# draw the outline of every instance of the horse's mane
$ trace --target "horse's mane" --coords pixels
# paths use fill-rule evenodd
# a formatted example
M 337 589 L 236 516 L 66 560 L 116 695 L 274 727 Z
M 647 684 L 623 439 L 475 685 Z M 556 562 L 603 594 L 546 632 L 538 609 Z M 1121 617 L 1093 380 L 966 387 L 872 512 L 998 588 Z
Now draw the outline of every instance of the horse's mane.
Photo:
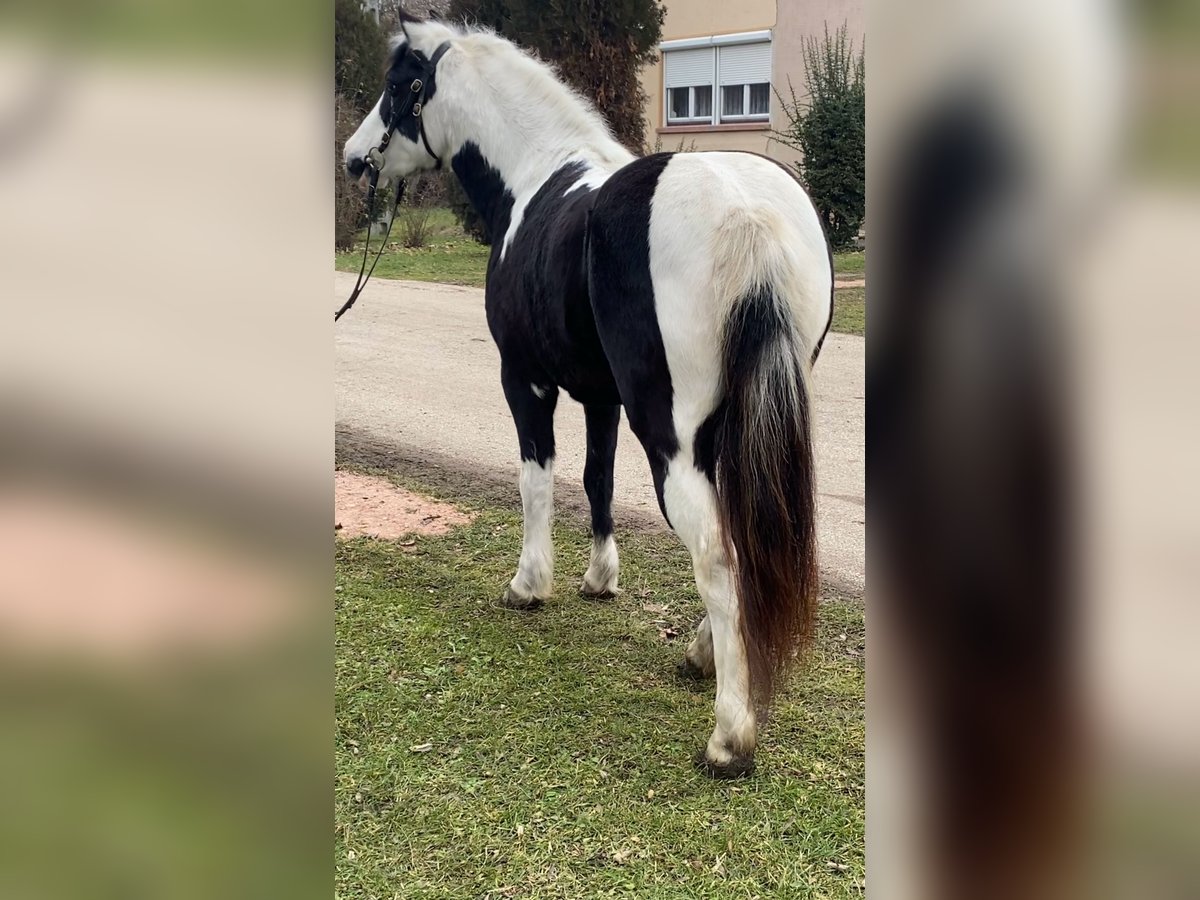
M 486 27 L 477 25 L 455 24 L 434 20 L 405 19 L 404 32 L 392 39 L 394 50 L 411 35 L 415 43 L 423 44 L 421 31 L 428 27 L 445 29 L 454 41 L 456 49 L 468 56 L 480 71 L 487 73 L 493 66 L 495 78 L 484 78 L 488 85 L 497 84 L 500 78 L 515 80 L 518 84 L 518 96 L 506 98 L 519 103 L 540 115 L 546 113 L 553 117 L 557 130 L 602 152 L 610 150 L 612 145 L 619 147 L 608 126 L 591 101 L 562 81 L 554 67 Z

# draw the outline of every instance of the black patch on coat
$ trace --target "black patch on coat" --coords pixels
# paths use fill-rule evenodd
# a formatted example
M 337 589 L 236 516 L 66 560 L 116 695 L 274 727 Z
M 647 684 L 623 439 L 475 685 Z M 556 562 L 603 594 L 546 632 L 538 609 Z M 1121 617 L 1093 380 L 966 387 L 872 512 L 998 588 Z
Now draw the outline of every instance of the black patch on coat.
M 583 481 L 590 505 L 592 533 L 597 537 L 605 537 L 613 533 L 611 507 L 614 484 L 613 473 L 620 418 L 620 407 L 616 405 L 593 405 L 585 406 L 587 433 L 587 450 Z
M 428 69 L 428 58 L 420 50 L 411 50 L 408 42 L 404 41 L 393 50 L 387 69 L 385 90 L 379 108 L 379 113 L 385 126 L 391 122 L 395 103 L 407 103 L 414 79 L 421 79 L 423 83 L 424 101 L 427 105 L 436 94 L 436 69 Z M 415 142 L 419 140 L 420 118 L 411 114 L 401 116 L 396 125 L 396 131 L 409 140 Z
M 451 159 L 451 166 L 472 205 L 486 224 L 493 239 L 497 234 L 502 235 L 507 231 L 514 199 L 498 170 L 487 161 L 476 144 L 467 141 Z
M 704 420 L 698 428 L 694 437 L 693 450 L 693 457 L 695 464 L 714 485 L 716 481 L 716 438 L 717 432 L 722 422 L 726 404 L 723 398 L 715 410 Z
M 555 454 L 555 438 L 553 428 L 553 418 L 559 394 L 558 388 L 552 385 L 542 388 L 543 396 L 539 397 L 532 389 L 532 385 L 526 373 L 502 360 L 501 382 L 517 431 L 520 457 L 522 461 L 534 460 L 542 468 Z
M 669 523 L 662 492 L 668 462 L 680 449 L 672 418 L 673 387 L 656 313 L 650 270 L 649 232 L 652 200 L 661 174 L 674 154 L 662 153 L 636 160 L 613 175 L 599 190 L 588 226 L 588 277 L 595 320 L 632 428 L 646 449 L 660 506 Z
M 527 205 L 517 232 L 505 253 L 504 244 L 511 211 L 510 199 L 503 215 L 489 221 L 493 240 L 487 280 L 486 305 L 488 323 L 506 368 L 529 383 L 560 386 L 583 404 L 615 405 L 621 401 L 598 334 L 589 298 L 585 264 L 584 240 L 587 217 L 597 193 L 588 186 L 570 190 L 587 171 L 584 163 L 576 161 L 566 164 L 545 181 Z M 472 198 L 477 210 L 487 219 L 488 211 Z

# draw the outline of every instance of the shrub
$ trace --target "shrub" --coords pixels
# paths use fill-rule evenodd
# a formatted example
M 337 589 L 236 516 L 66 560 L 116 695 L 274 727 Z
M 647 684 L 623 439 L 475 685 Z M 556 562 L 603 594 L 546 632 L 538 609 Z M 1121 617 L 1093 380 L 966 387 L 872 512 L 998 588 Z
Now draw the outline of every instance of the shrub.
M 346 140 L 357 128 L 362 117 L 355 106 L 340 94 L 335 94 L 335 151 L 334 155 L 335 175 L 335 247 L 339 250 L 347 250 L 352 248 L 358 229 L 362 226 L 365 214 L 365 199 L 363 193 L 356 183 L 349 178 L 342 162 L 342 148 Z
M 352 248 L 358 230 L 365 225 L 365 199 L 362 191 L 345 173 L 342 162 L 344 144 L 373 106 L 382 88 L 387 49 L 385 36 L 373 18 L 364 13 L 359 0 L 335 0 L 335 93 L 334 100 L 335 134 L 335 246 L 339 251 Z
M 468 199 L 456 176 L 449 170 L 444 177 L 444 187 L 446 203 L 466 234 L 481 244 L 490 245 L 491 237 L 486 223 L 478 214 Z
M 439 174 L 423 173 L 409 179 L 403 204 L 397 209 L 397 220 L 394 224 L 394 228 L 398 228 L 397 235 L 404 246 L 410 248 L 420 248 L 426 246 L 432 231 L 432 213 L 434 208 L 444 201 L 443 179 Z
M 679 153 L 698 152 L 694 139 L 689 140 L 683 135 L 674 150 L 665 152 Z M 650 152 L 656 154 L 664 151 L 661 135 L 657 136 L 654 144 Z
M 365 13 L 359 0 L 335 0 L 335 92 L 356 111 L 364 114 L 372 108 L 382 91 L 387 53 L 387 43 L 384 33 L 374 19 Z
M 806 102 L 799 101 L 789 80 L 790 102 L 778 97 L 789 125 L 783 130 L 775 132 L 772 138 L 800 152 L 803 156 L 797 165 L 801 178 L 817 210 L 830 242 L 836 251 L 853 245 L 865 217 L 865 74 L 862 47 L 855 53 L 844 24 L 833 36 L 826 29 L 823 40 L 808 38 L 802 51 L 809 97 Z

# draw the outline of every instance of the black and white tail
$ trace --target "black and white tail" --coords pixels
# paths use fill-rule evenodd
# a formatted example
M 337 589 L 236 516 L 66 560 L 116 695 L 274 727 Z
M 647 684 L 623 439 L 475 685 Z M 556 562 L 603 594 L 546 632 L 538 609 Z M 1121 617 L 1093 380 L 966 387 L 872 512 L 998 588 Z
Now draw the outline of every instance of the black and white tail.
M 722 255 L 730 263 L 717 269 L 718 290 L 725 290 L 728 309 L 722 332 L 723 402 L 715 436 L 715 471 L 722 532 L 735 572 L 742 630 L 755 702 L 768 703 L 776 680 L 812 636 L 818 589 L 814 467 L 808 375 L 815 340 L 803 334 L 797 319 L 807 281 L 780 238 L 779 221 L 768 212 L 744 213 L 722 230 L 731 238 Z

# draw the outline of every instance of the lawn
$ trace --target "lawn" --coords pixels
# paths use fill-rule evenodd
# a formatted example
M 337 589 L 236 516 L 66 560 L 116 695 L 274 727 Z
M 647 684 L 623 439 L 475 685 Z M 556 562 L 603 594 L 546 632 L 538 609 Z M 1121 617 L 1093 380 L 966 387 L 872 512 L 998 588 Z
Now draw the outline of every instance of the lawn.
M 380 258 L 374 273 L 376 277 L 404 279 L 483 287 L 490 248 L 473 240 L 463 232 L 449 209 L 433 209 L 430 218 L 430 233 L 427 245 L 419 248 L 404 247 L 402 241 L 402 223 L 398 217 L 390 236 L 387 248 Z M 363 260 L 361 240 L 352 251 L 336 253 L 335 258 L 337 270 L 358 272 Z M 373 237 L 367 265 L 371 264 L 379 245 L 379 239 Z
M 584 527 L 571 518 L 556 524 L 556 597 L 537 613 L 517 613 L 496 604 L 520 552 L 520 513 L 466 501 L 480 513 L 474 523 L 446 536 L 389 543 L 369 539 L 339 540 L 336 552 L 336 896 L 345 900 L 378 897 L 650 898 L 861 897 L 864 891 L 864 612 L 859 600 L 829 598 L 822 603 L 820 638 L 761 735 L 756 776 L 736 783 L 716 783 L 693 770 L 690 760 L 711 730 L 712 685 L 688 686 L 673 672 L 701 610 L 686 556 L 673 535 L 620 534 L 623 594 L 614 602 L 585 602 L 576 592 L 590 543 Z
M 832 331 L 858 335 L 865 335 L 865 311 L 866 289 L 862 287 L 836 289 L 834 295 L 834 306 L 833 321 L 830 327 Z
M 490 249 L 465 236 L 449 209 L 434 209 L 430 219 L 431 231 L 427 245 L 417 249 L 404 247 L 400 239 L 402 223 L 397 220 L 385 251 L 375 270 L 375 276 L 483 287 Z M 833 330 L 860 335 L 865 332 L 865 290 L 861 288 L 847 288 L 836 291 Z M 865 271 L 865 255 L 861 250 L 834 254 L 835 274 L 848 278 L 861 277 Z M 362 259 L 362 247 L 360 242 L 353 251 L 335 254 L 336 268 L 342 271 L 358 272 Z M 371 259 L 378 245 L 377 239 L 372 239 Z
M 834 272 L 836 276 L 852 278 L 865 276 L 865 251 L 845 251 L 834 254 Z

